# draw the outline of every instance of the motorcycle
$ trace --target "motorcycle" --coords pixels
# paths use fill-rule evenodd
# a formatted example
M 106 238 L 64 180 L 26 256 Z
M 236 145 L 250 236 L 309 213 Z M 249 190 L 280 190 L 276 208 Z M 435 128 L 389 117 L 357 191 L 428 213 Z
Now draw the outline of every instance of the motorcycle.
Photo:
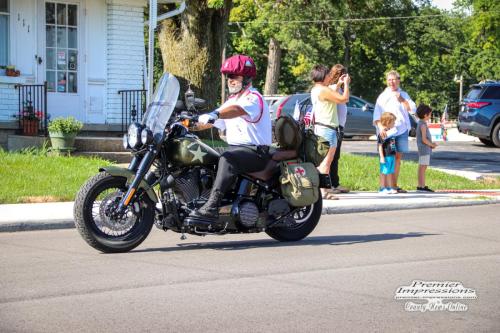
M 123 139 L 124 147 L 130 149 L 133 157 L 127 169 L 114 166 L 103 167 L 81 187 L 76 197 L 74 208 L 75 226 L 82 237 L 91 247 L 106 253 L 128 252 L 144 242 L 154 225 L 164 231 L 170 230 L 182 234 L 181 239 L 186 239 L 186 234 L 198 236 L 264 232 L 278 241 L 297 241 L 303 239 L 313 231 L 319 221 L 322 211 L 322 196 L 314 203 L 305 207 L 292 207 L 283 196 L 280 187 L 280 161 L 295 158 L 297 153 L 293 150 L 270 152 L 272 158 L 265 169 L 255 173 L 239 175 L 233 187 L 222 200 L 219 220 L 213 225 L 194 222 L 187 218 L 192 211 L 200 207 L 207 201 L 216 174 L 220 153 L 199 139 L 190 129 L 196 122 L 199 108 L 206 103 L 187 91 L 184 101 L 177 101 L 179 94 L 179 81 L 172 75 L 165 72 L 161 78 L 142 122 L 131 124 Z

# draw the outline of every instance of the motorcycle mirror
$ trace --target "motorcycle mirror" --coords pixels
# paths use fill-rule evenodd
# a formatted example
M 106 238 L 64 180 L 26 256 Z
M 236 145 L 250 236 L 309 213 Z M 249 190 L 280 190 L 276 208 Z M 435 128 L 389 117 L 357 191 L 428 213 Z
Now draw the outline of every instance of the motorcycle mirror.
M 195 95 L 190 86 L 190 84 L 189 83 L 188 88 L 184 95 L 185 99 L 185 105 L 187 109 L 187 110 L 191 110 L 195 109 Z

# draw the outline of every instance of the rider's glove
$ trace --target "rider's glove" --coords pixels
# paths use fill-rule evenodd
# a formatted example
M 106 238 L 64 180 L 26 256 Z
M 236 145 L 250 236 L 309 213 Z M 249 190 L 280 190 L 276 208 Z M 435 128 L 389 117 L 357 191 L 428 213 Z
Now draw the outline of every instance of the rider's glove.
M 217 111 L 213 111 L 213 112 L 205 114 L 199 116 L 198 121 L 200 123 L 204 125 L 211 123 L 214 123 L 219 117 L 219 112 Z

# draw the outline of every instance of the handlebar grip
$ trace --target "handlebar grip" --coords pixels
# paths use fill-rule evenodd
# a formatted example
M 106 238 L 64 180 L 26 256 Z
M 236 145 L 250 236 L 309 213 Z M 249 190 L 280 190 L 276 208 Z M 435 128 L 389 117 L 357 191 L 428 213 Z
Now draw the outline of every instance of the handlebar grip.
M 208 122 L 208 124 L 214 124 L 216 120 L 214 119 L 210 119 Z

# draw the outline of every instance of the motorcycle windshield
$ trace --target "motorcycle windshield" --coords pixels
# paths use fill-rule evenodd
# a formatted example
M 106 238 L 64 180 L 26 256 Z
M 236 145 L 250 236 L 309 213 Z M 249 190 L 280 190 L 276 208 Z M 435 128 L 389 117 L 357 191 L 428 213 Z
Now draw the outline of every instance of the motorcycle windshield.
M 155 92 L 146 112 L 143 119 L 143 124 L 152 131 L 154 140 L 158 143 L 163 136 L 165 128 L 171 116 L 178 98 L 180 88 L 179 83 L 175 76 L 169 73 L 164 73 L 158 83 Z

